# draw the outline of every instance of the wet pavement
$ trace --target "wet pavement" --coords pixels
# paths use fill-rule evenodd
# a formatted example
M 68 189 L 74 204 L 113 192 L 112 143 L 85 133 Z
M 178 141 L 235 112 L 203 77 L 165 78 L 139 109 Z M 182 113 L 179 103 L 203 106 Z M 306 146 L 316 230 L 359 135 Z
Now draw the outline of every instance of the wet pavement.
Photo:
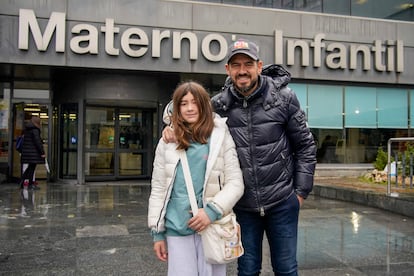
M 0 275 L 166 275 L 166 264 L 157 261 L 152 250 L 152 243 L 147 226 L 147 202 L 150 190 L 148 182 L 118 182 L 98 183 L 86 185 L 56 184 L 40 182 L 41 190 L 23 192 L 14 184 L 0 184 Z M 299 230 L 298 257 L 300 275 L 414 275 L 414 219 L 379 209 L 344 201 L 338 201 L 311 195 L 301 210 Z M 272 275 L 267 245 L 265 246 L 262 275 Z M 228 267 L 228 275 L 236 275 L 236 263 L 231 263 Z

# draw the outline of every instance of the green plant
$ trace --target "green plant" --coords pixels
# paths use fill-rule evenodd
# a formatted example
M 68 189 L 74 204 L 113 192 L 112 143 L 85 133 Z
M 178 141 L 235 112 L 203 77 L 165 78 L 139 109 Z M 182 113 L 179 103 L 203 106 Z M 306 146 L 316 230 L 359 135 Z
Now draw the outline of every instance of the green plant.
M 383 147 L 379 147 L 378 149 L 376 158 L 374 163 L 373 164 L 375 169 L 380 170 L 384 170 L 384 169 L 388 162 L 387 152 L 386 152 L 381 148 Z
M 398 152 L 398 161 L 404 162 L 406 167 L 406 172 L 407 174 L 409 169 L 410 163 L 410 157 L 414 156 L 414 147 L 413 143 L 409 142 L 406 142 L 404 145 L 405 150 L 403 151 Z M 398 169 L 399 174 L 401 171 L 402 173 L 402 169 L 401 165 Z
M 400 162 L 404 159 L 405 164 L 408 165 L 410 164 L 410 155 L 414 155 L 414 144 L 407 141 L 404 145 L 405 150 L 403 151 L 398 151 L 396 156 L 398 160 L 396 161 Z M 388 162 L 388 156 L 387 152 L 384 151 L 382 147 L 379 147 L 377 153 L 376 159 L 373 164 L 375 169 L 380 170 L 384 170 Z M 394 156 L 392 154 L 391 157 L 390 163 L 394 162 L 395 160 Z M 402 168 L 399 166 L 397 171 L 401 172 Z

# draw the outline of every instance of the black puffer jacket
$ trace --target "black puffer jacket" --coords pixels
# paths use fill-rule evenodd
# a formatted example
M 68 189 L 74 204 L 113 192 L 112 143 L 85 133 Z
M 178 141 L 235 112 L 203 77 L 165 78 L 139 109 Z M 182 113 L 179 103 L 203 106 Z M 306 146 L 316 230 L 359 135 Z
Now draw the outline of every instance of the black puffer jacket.
M 45 154 L 40 134 L 40 129 L 35 126 L 30 120 L 25 123 L 24 136 L 24 140 L 21 155 L 21 163 L 31 163 L 40 164 L 45 163 L 45 159 L 40 156 Z
M 234 90 L 231 81 L 227 80 L 222 92 L 212 98 L 213 107 L 217 113 L 223 117 L 228 117 L 227 123 L 236 145 L 245 183 L 245 193 L 235 207 L 246 211 L 263 212 L 287 199 L 293 192 L 306 198 L 313 188 L 313 177 L 316 161 L 316 148 L 313 137 L 307 125 L 305 114 L 300 108 L 299 102 L 293 91 L 286 86 L 290 80 L 290 75 L 283 67 L 276 65 L 270 65 L 263 68 L 262 74 L 259 78 L 259 88 L 252 94 L 246 98 Z M 263 74 L 272 75 L 270 77 Z

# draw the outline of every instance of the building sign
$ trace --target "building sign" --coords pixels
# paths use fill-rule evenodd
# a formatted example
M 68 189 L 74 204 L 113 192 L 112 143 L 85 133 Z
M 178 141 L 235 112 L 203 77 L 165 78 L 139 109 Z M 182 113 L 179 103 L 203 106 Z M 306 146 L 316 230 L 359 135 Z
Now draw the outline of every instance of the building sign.
M 222 62 L 226 57 L 228 45 L 227 39 L 223 35 L 216 33 L 210 33 L 201 38 L 196 33 L 188 31 L 183 32 L 167 30 L 153 29 L 150 35 L 142 29 L 137 27 L 131 27 L 121 31 L 115 24 L 114 19 L 107 18 L 103 26 L 98 27 L 85 23 L 74 25 L 70 31 L 71 35 L 69 42 L 69 48 L 73 53 L 82 55 L 86 54 L 95 55 L 100 55 L 99 36 L 104 35 L 104 44 L 103 48 L 106 54 L 112 56 L 119 56 L 121 52 L 132 58 L 139 58 L 149 54 L 153 58 L 161 58 L 162 41 L 172 41 L 172 59 L 181 60 L 181 47 L 184 40 L 188 41 L 189 47 L 189 59 L 195 61 L 199 59 L 199 47 L 201 53 L 206 60 L 212 62 Z M 372 45 L 352 44 L 346 44 L 338 42 L 325 42 L 326 36 L 323 32 L 315 35 L 313 41 L 298 39 L 284 39 L 282 30 L 275 30 L 274 43 L 275 64 L 298 65 L 305 67 L 311 66 L 317 68 L 324 66 L 332 70 L 343 69 L 355 70 L 359 66 L 365 71 L 375 70 L 379 72 L 395 72 L 400 73 L 404 71 L 404 46 L 402 40 L 374 40 Z M 42 33 L 34 11 L 26 9 L 19 9 L 19 23 L 18 46 L 19 50 L 29 50 L 29 38 L 32 37 L 38 51 L 46 52 L 55 35 L 55 52 L 60 53 L 66 52 L 66 13 L 52 12 L 45 29 Z M 295 52 L 300 52 L 300 60 L 295 60 Z M 116 47 L 119 43 L 120 47 Z
M 321 33 L 315 35 L 314 40 L 310 42 L 303 40 L 283 40 L 283 31 L 275 30 L 275 63 L 279 64 L 296 65 L 295 54 L 296 49 L 300 49 L 301 53 L 301 57 L 300 65 L 304 67 L 310 66 L 310 52 L 313 52 L 313 62 L 312 66 L 316 68 L 321 67 L 323 59 L 325 62 L 325 66 L 331 69 L 349 69 L 353 70 L 357 69 L 358 63 L 358 56 L 361 60 L 362 69 L 368 72 L 371 68 L 372 62 L 376 71 L 384 72 L 385 71 L 390 72 L 394 71 L 400 73 L 404 71 L 404 49 L 402 40 L 388 40 L 384 42 L 380 40 L 375 40 L 371 46 L 352 44 L 348 46 L 342 43 L 335 42 L 327 44 L 322 41 L 325 39 L 325 34 Z M 284 55 L 288 57 L 284 64 Z
M 29 35 L 32 35 L 38 51 L 47 51 L 49 45 L 55 33 L 56 39 L 55 51 L 60 53 L 64 53 L 66 49 L 65 41 L 66 29 L 66 13 L 53 12 L 50 17 L 44 33 L 42 34 L 33 10 L 20 9 L 19 16 L 19 35 L 18 48 L 22 50 L 29 50 Z M 120 27 L 115 26 L 114 19 L 106 19 L 104 26 L 101 26 L 100 31 L 104 36 L 104 47 L 106 54 L 113 56 L 118 56 L 121 50 L 127 55 L 131 57 L 138 58 L 147 54 L 150 43 L 148 34 L 141 29 L 136 27 L 128 28 L 120 34 Z M 166 30 L 158 30 L 154 29 L 151 35 L 152 39 L 151 44 L 151 56 L 158 59 L 160 56 L 162 41 L 172 38 L 173 48 L 172 59 L 181 59 L 181 40 L 188 39 L 190 46 L 190 60 L 198 60 L 198 39 L 195 33 L 189 32 L 181 32 Z M 91 54 L 95 55 L 99 54 L 99 48 L 98 41 L 99 31 L 94 25 L 88 24 L 77 24 L 72 28 L 71 32 L 73 36 L 70 41 L 70 47 L 71 51 L 77 54 Z M 223 36 L 219 34 L 208 34 L 201 40 L 201 52 L 206 59 L 213 62 L 218 62 L 223 60 L 227 53 L 228 44 Z M 210 45 L 213 43 L 218 43 L 218 53 L 212 53 Z M 121 49 L 115 48 L 115 38 L 120 35 L 120 41 Z

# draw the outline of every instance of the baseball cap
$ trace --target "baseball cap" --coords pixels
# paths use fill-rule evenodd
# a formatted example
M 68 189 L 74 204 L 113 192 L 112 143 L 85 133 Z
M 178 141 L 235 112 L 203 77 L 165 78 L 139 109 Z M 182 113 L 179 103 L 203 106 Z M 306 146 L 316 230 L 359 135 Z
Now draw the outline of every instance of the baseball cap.
M 245 39 L 239 39 L 231 44 L 228 51 L 228 55 L 227 62 L 229 62 L 232 57 L 237 54 L 244 54 L 250 57 L 255 60 L 259 60 L 258 54 L 259 50 L 257 45 L 254 43 Z

